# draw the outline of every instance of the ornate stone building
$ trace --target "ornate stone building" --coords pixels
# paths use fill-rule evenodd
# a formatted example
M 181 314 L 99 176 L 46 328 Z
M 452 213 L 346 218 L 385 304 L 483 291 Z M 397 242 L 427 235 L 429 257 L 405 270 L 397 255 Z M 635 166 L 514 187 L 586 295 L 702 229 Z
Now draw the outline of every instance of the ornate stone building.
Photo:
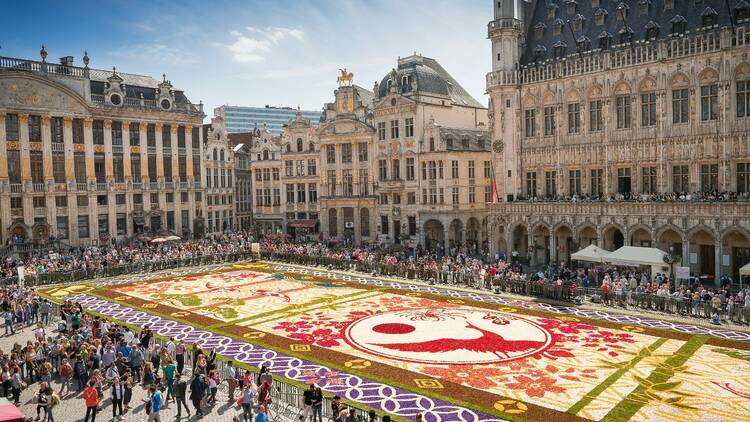
M 372 123 L 373 119 L 371 106 L 373 99 L 373 92 L 353 84 L 343 81 L 335 92 L 335 102 L 326 104 L 318 131 L 320 146 L 320 160 L 319 164 L 320 186 L 319 196 L 321 215 L 321 230 L 324 236 L 330 238 L 348 239 L 357 243 L 375 240 L 377 232 L 375 218 L 376 203 L 371 164 L 374 151 L 375 128 Z
M 205 172 L 206 233 L 220 233 L 235 228 L 234 220 L 235 207 L 234 182 L 234 151 L 230 145 L 223 116 L 214 116 L 209 124 L 203 125 L 203 129 L 205 157 Z
M 318 170 L 320 155 L 320 147 L 317 134 L 317 128 L 312 124 L 310 119 L 304 117 L 299 111 L 294 118 L 284 125 L 281 136 L 283 169 L 282 174 L 285 195 L 283 199 L 286 233 L 293 235 L 316 235 L 319 231 L 319 212 L 318 189 L 320 177 Z
M 165 78 L 161 81 L 145 76 L 89 68 L 89 58 L 85 54 L 82 67 L 74 66 L 72 57 L 63 57 L 58 64 L 46 62 L 47 52 L 42 48 L 40 61 L 0 57 L 0 227 L 0 237 L 5 242 L 8 238 L 45 241 L 51 236 L 74 245 L 85 245 L 123 239 L 149 228 L 165 228 L 186 236 L 203 234 L 202 148 L 200 138 L 200 127 L 203 117 L 202 107 L 193 104 Z
M 487 27 L 492 46 L 492 71 L 487 75 L 494 160 L 503 203 L 493 206 L 489 227 L 493 251 L 517 251 L 535 263 L 566 260 L 571 251 L 595 242 L 609 251 L 623 245 L 650 245 L 673 251 L 696 274 L 737 276 L 738 268 L 750 260 L 750 202 L 743 198 L 750 189 L 750 58 L 749 6 L 745 1 L 673 0 L 613 2 L 603 0 L 528 2 L 517 0 L 493 1 L 495 16 Z M 722 192 L 732 199 L 721 201 L 679 200 L 680 192 L 708 197 L 707 192 Z
M 487 126 L 487 109 L 469 95 L 459 83 L 434 59 L 416 54 L 397 60 L 397 67 L 383 77 L 374 87 L 373 122 L 375 129 L 375 155 L 370 159 L 376 182 L 378 232 L 381 240 L 387 243 L 405 243 L 411 246 L 430 244 L 434 246 L 448 241 L 452 244 L 472 244 L 479 249 L 486 234 L 480 223 L 487 215 L 485 191 L 489 184 L 489 168 L 491 164 Z
M 253 189 L 251 167 L 251 156 L 249 144 L 239 143 L 233 144 L 235 175 L 235 228 L 239 230 L 248 230 L 253 227 L 252 212 L 252 201 Z M 230 139 L 232 138 L 230 133 Z
M 253 220 L 257 229 L 264 234 L 273 234 L 283 230 L 284 209 L 282 205 L 281 157 L 282 153 L 281 141 L 279 137 L 275 136 L 265 127 L 256 130 L 252 138 L 252 144 L 250 148 L 250 170 L 253 175 L 254 202 L 252 202 Z

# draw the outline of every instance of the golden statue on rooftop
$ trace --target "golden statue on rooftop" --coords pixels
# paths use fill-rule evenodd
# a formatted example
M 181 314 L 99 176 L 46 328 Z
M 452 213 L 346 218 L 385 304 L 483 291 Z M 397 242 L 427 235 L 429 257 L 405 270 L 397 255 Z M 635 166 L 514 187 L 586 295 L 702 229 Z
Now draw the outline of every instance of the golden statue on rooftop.
M 341 69 L 339 69 L 341 73 L 339 77 L 338 75 L 337 81 L 340 87 L 341 86 L 350 86 L 352 85 L 353 77 L 353 73 L 350 72 L 345 68 Z

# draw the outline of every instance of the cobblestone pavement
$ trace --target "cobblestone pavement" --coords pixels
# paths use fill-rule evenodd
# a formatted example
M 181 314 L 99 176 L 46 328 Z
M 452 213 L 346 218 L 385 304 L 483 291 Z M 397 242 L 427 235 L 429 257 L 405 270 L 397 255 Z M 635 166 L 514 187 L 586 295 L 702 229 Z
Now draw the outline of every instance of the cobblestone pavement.
M 75 393 L 62 395 L 60 404 L 53 408 L 54 422 L 74 422 L 83 421 L 86 409 L 80 393 Z M 212 422 L 230 422 L 235 415 L 241 416 L 241 409 L 233 403 L 229 405 L 226 388 L 220 388 L 217 398 L 217 404 L 208 408 L 205 416 L 199 421 Z M 133 390 L 133 397 L 130 403 L 131 408 L 118 420 L 132 422 L 146 421 L 147 417 L 144 407 L 144 402 L 146 398 L 146 389 L 141 386 L 136 386 Z M 29 340 L 33 341 L 34 337 L 30 328 L 24 328 L 9 336 L 0 336 L 0 350 L 10 350 L 14 343 L 24 344 Z M 38 391 L 39 383 L 33 383 L 21 393 L 21 410 L 27 418 L 36 418 L 36 405 L 32 403 L 32 398 Z M 186 412 L 182 408 L 182 418 L 177 420 L 177 405 L 173 403 L 166 403 L 164 408 L 160 411 L 162 421 L 197 421 L 191 401 L 187 400 L 192 416 L 188 418 Z M 96 421 L 112 421 L 112 409 L 109 391 L 105 389 L 104 396 Z M 280 422 L 292 422 L 292 415 L 276 415 L 272 412 L 272 420 Z M 56 392 L 60 391 L 60 382 L 52 381 Z M 50 322 L 49 329 L 55 327 L 57 323 Z M 43 410 L 40 415 L 45 415 Z

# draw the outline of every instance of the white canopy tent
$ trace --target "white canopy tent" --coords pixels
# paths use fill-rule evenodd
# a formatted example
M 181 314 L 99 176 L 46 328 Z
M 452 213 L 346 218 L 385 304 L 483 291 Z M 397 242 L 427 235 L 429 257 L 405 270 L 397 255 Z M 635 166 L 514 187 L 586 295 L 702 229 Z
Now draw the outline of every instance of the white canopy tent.
M 608 254 L 604 259 L 605 262 L 615 265 L 630 266 L 650 266 L 652 270 L 652 274 L 657 272 L 669 274 L 671 271 L 670 265 L 664 262 L 664 257 L 669 254 L 657 248 L 624 246 Z
M 572 254 L 571 255 L 571 259 L 574 260 L 592 262 L 597 262 L 601 263 L 604 262 L 604 258 L 611 252 L 592 244 Z
M 739 272 L 740 276 L 750 276 L 750 262 L 739 269 Z

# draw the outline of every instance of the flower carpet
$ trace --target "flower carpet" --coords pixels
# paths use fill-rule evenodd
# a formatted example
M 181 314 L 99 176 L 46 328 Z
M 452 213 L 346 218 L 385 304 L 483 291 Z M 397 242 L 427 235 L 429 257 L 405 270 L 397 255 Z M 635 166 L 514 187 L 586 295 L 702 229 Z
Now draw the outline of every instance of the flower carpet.
M 120 283 L 93 284 L 43 290 L 51 298 L 80 300 L 84 307 L 112 319 L 137 326 L 150 325 L 158 334 L 200 344 L 204 348 L 216 347 L 217 353 L 253 366 L 268 365 L 273 373 L 299 383 L 315 383 L 325 391 L 403 419 L 410 419 L 421 412 L 427 421 L 566 420 L 750 420 L 750 342 L 742 341 L 743 332 L 706 332 L 702 327 L 682 326 L 667 330 L 632 317 L 596 319 L 562 310 L 501 297 L 415 284 L 399 283 L 261 262 L 231 265 L 220 270 Z

